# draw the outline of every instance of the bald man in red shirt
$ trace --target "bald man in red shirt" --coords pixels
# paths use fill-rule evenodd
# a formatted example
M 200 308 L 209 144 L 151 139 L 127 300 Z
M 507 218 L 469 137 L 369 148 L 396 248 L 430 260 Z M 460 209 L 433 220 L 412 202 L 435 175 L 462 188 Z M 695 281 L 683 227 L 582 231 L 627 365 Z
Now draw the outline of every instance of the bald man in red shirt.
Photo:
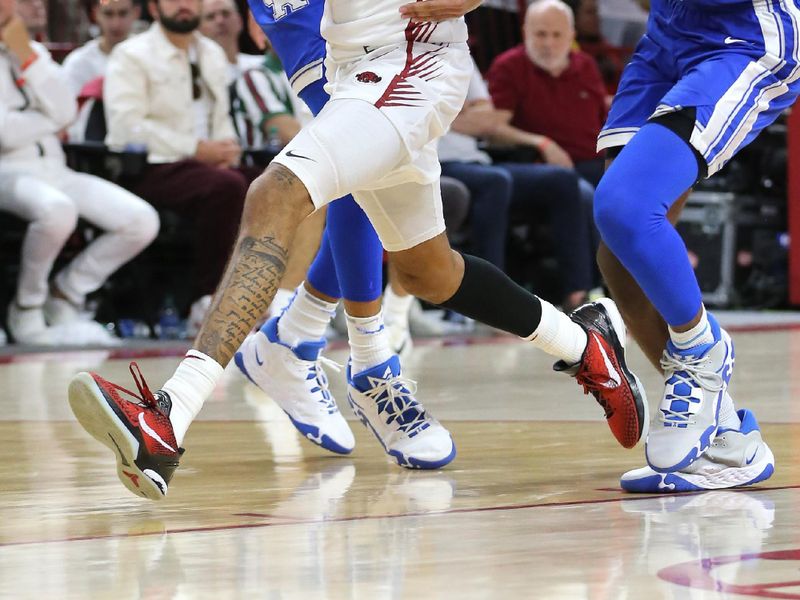
M 603 172 L 603 161 L 596 151 L 596 140 L 607 114 L 606 90 L 597 65 L 590 55 L 573 49 L 575 37 L 573 13 L 569 6 L 559 0 L 540 0 L 530 5 L 526 14 L 524 28 L 524 43 L 509 50 L 496 58 L 487 75 L 489 90 L 496 108 L 504 112 L 508 122 L 520 129 L 546 137 L 540 148 L 545 163 L 575 167 L 582 176 L 595 186 Z

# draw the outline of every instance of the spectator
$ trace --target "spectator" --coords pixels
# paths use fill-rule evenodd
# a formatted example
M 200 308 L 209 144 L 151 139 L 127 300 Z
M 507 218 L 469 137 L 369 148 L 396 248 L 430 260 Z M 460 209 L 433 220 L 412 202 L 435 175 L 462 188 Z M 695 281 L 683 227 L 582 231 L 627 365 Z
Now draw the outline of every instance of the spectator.
M 243 20 L 233 0 L 204 0 L 202 32 L 222 46 L 228 59 L 231 107 L 231 113 L 240 144 L 245 148 L 260 148 L 266 145 L 281 147 L 294 137 L 301 127 L 301 119 L 307 118 L 297 110 L 301 103 L 292 90 L 279 59 L 273 52 L 266 37 L 262 34 L 258 40 L 267 52 L 260 56 L 238 53 L 238 40 L 243 28 Z
M 247 70 L 261 67 L 264 59 L 261 55 L 244 54 L 239 51 L 239 38 L 243 28 L 243 19 L 234 0 L 202 0 L 202 21 L 200 29 L 202 34 L 215 41 L 222 47 L 228 60 L 229 83 L 233 83 Z
M 113 48 L 118 44 L 126 40 L 130 35 L 134 24 L 140 15 L 140 7 L 132 0 L 92 0 L 92 15 L 99 28 L 100 35 L 69 54 L 64 61 L 64 68 L 72 86 L 74 92 L 77 97 L 86 84 L 100 77 L 105 77 L 109 56 Z
M 564 295 L 561 304 L 568 310 L 585 302 L 592 283 L 594 255 L 587 226 L 591 207 L 582 207 L 577 175 L 572 169 L 561 166 L 530 163 L 510 163 L 494 164 L 487 154 L 479 150 L 476 137 L 485 137 L 504 144 L 521 144 L 548 149 L 541 136 L 521 131 L 508 124 L 504 113 L 495 109 L 476 65 L 464 107 L 452 124 L 451 131 L 440 140 L 439 153 L 443 174 L 460 180 L 469 188 L 472 202 L 471 229 L 471 246 L 474 253 L 503 269 L 508 231 L 509 214 L 515 221 L 532 224 L 549 217 L 554 234 L 555 251 L 559 262 Z
M 611 45 L 603 37 L 600 26 L 600 19 L 597 0 L 571 0 L 570 5 L 574 9 L 575 19 L 575 27 L 577 47 L 593 57 L 603 78 L 608 93 L 611 97 L 616 92 L 624 65 L 631 54 L 631 50 Z M 607 98 L 607 104 L 610 104 L 610 98 Z
M 160 209 L 173 210 L 193 222 L 196 307 L 206 306 L 218 283 L 236 235 L 249 179 L 237 168 L 241 153 L 230 118 L 227 82 L 227 59 L 219 45 L 196 32 L 200 22 L 200 0 L 156 0 L 148 5 L 155 21 L 147 31 L 118 45 L 110 56 L 104 89 L 104 100 L 108 126 L 107 143 L 113 147 L 135 143 L 147 145 L 149 163 L 142 174 L 128 183 L 130 188 Z
M 152 241 L 158 230 L 157 213 L 142 200 L 112 183 L 67 169 L 58 133 L 75 117 L 76 107 L 63 69 L 53 61 L 44 46 L 31 41 L 24 22 L 14 14 L 15 1 L 0 2 L 0 37 L 3 45 L 0 60 L 0 208 L 30 222 L 23 242 L 20 275 L 15 297 L 8 309 L 7 321 L 9 332 L 17 342 L 40 344 L 111 342 L 109 334 L 97 323 L 80 320 L 79 316 L 87 294 L 98 289 L 114 271 L 137 254 Z M 79 216 L 106 231 L 91 243 L 57 274 L 48 289 L 48 278 L 61 248 L 74 229 Z
M 102 88 L 110 53 L 115 46 L 128 38 L 140 14 L 140 7 L 132 0 L 92 0 L 92 15 L 100 30 L 100 35 L 69 54 L 64 61 L 64 67 L 75 94 L 79 101 L 79 116 L 68 130 L 68 137 L 70 142 L 82 142 L 90 139 L 95 141 L 105 133 L 105 124 L 101 114 L 98 120 L 99 126 L 90 125 L 91 116 L 96 102 L 102 100 Z
M 590 55 L 572 49 L 575 39 L 573 11 L 562 0 L 536 0 L 527 10 L 524 28 L 524 43 L 498 56 L 493 63 L 487 75 L 490 93 L 497 109 L 503 111 L 510 123 L 520 130 L 544 136 L 548 139 L 544 156 L 546 162 L 575 168 L 592 186 L 596 185 L 603 173 L 603 161 L 596 152 L 596 139 L 607 113 L 606 91 L 598 69 Z M 591 194 L 592 190 L 584 186 L 585 193 Z
M 47 41 L 48 15 L 45 0 L 17 0 L 17 13 L 24 23 L 31 38 L 36 41 L 41 42 Z

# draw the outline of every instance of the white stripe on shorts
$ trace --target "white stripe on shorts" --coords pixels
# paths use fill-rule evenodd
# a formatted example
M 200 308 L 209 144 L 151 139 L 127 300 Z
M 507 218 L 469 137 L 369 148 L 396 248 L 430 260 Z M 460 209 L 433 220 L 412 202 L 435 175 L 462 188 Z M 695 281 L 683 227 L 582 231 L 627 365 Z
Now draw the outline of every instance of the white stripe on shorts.
M 323 69 L 323 65 L 324 59 L 321 58 L 306 65 L 294 74 L 290 81 L 290 84 L 295 94 L 299 95 L 299 93 L 309 85 L 322 78 L 324 74 Z
M 599 152 L 606 149 L 626 145 L 634 136 L 639 131 L 639 127 L 626 127 L 624 128 L 615 128 L 602 130 L 598 136 L 596 151 Z
M 772 0 L 753 0 L 753 6 L 760 25 L 765 46 L 765 53 L 758 61 L 750 61 L 737 79 L 719 99 L 703 132 L 694 131 L 690 140 L 692 144 L 704 157 L 708 157 L 756 87 L 762 80 L 780 69 L 785 63 L 783 56 L 785 45 L 782 38 L 782 29 L 779 18 L 777 19 L 770 6 Z
M 800 27 L 800 10 L 792 0 L 787 1 L 781 0 L 779 4 L 787 13 L 792 21 L 793 37 L 794 44 L 792 58 L 795 65 L 788 77 L 763 88 L 737 126 L 735 131 L 709 164 L 709 174 L 716 172 L 730 159 L 753 129 L 761 113 L 768 109 L 772 100 L 787 92 L 789 84 L 800 78 L 800 49 L 798 49 L 798 27 Z M 785 37 L 782 41 L 782 49 L 785 54 Z M 786 35 L 781 22 L 781 34 Z M 785 65 L 785 59 L 781 62 Z

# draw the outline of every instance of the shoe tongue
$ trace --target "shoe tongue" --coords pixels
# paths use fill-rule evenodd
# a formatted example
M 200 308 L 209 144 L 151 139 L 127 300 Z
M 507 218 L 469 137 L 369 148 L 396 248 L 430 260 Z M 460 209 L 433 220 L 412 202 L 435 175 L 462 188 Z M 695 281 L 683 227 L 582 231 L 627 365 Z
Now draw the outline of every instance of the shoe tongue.
M 299 359 L 306 361 L 316 361 L 326 344 L 326 339 L 322 339 L 318 341 L 303 342 L 291 349 Z
M 702 344 L 685 349 L 676 347 L 670 339 L 667 345 L 668 352 L 672 355 L 679 359 L 692 358 L 699 358 L 705 355 L 716 343 L 717 341 L 706 344 Z
M 371 387 L 368 382 L 368 378 L 379 379 L 386 379 L 401 375 L 401 367 L 398 355 L 394 355 L 386 361 L 376 366 L 361 372 L 353 376 L 353 383 L 360 389 L 366 389 Z
M 163 414 L 169 418 L 172 406 L 171 398 L 167 392 L 163 390 L 157 390 L 153 395 L 156 405 L 157 409 Z

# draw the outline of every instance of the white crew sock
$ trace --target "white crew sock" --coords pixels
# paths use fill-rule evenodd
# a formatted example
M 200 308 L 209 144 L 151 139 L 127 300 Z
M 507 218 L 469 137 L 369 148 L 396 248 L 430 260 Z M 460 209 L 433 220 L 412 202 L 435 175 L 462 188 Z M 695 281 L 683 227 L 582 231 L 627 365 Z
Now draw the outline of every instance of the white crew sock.
M 380 311 L 376 316 L 362 318 L 346 315 L 346 319 L 351 353 L 351 371 L 354 375 L 376 366 L 388 360 L 393 354 L 390 348 L 388 336 L 384 326 L 383 316 Z
M 414 298 L 412 295 L 408 294 L 404 296 L 400 296 L 395 293 L 389 283 L 384 290 L 383 303 L 383 311 L 386 324 L 398 324 L 406 329 L 409 327 L 409 314 Z
M 741 421 L 736 411 L 735 405 L 730 395 L 726 392 L 722 400 L 719 415 L 719 428 L 739 430 L 741 426 Z
M 313 296 L 306 290 L 302 283 L 297 289 L 293 300 L 281 317 L 278 323 L 278 334 L 281 341 L 293 348 L 301 343 L 309 341 L 318 341 L 323 338 L 327 327 L 336 310 L 336 303 L 330 303 Z
M 296 291 L 294 289 L 278 288 L 269 308 L 269 314 L 272 318 L 278 316 L 289 306 L 293 299 Z
M 714 343 L 714 339 L 708 319 L 705 307 L 703 307 L 701 318 L 697 324 L 689 330 L 685 332 L 676 332 L 669 326 L 669 333 L 672 343 L 679 349 L 683 350 L 695 347 L 704 344 Z
M 536 330 L 525 339 L 532 342 L 536 346 L 547 353 L 560 359 L 570 365 L 576 364 L 581 360 L 588 341 L 586 333 L 582 327 L 573 321 L 565 314 L 559 311 L 547 301 L 540 299 L 542 310 L 541 320 Z
M 189 426 L 201 409 L 205 401 L 210 395 L 223 372 L 223 367 L 212 358 L 194 349 L 188 351 L 171 378 L 160 388 L 169 394 L 172 401 L 170 417 L 178 444 L 181 445 Z

